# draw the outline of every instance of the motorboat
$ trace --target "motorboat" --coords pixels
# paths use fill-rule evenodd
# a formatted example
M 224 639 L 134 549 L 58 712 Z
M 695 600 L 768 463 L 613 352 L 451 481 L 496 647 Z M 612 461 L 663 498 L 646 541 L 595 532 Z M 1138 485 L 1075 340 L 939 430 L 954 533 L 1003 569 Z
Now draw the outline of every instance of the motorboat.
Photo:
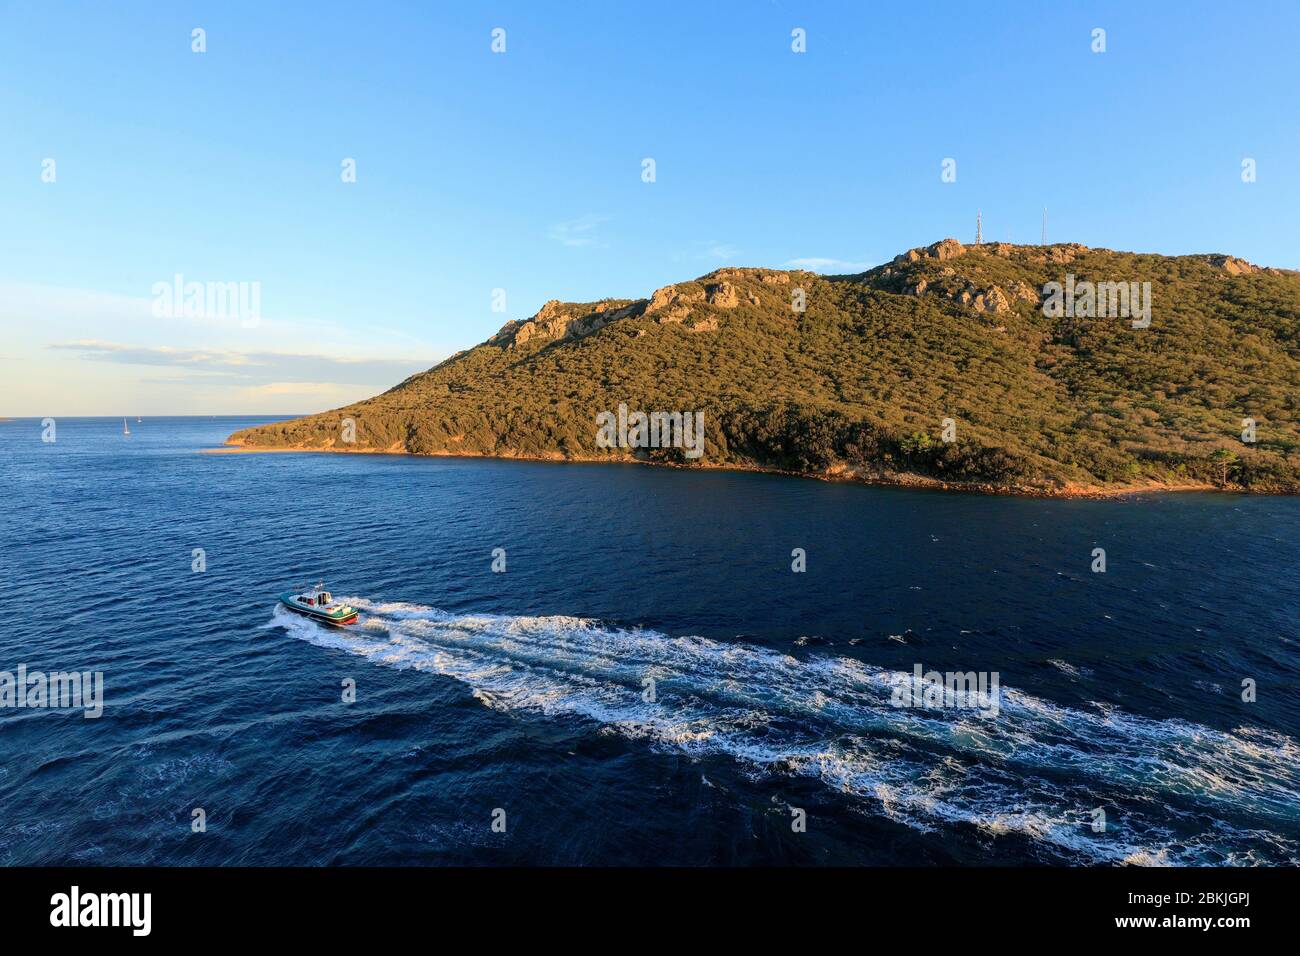
M 286 592 L 280 595 L 279 601 L 291 611 L 332 626 L 344 626 L 354 624 L 359 620 L 359 611 L 350 605 L 335 600 L 330 592 L 325 589 L 323 582 L 300 593 Z

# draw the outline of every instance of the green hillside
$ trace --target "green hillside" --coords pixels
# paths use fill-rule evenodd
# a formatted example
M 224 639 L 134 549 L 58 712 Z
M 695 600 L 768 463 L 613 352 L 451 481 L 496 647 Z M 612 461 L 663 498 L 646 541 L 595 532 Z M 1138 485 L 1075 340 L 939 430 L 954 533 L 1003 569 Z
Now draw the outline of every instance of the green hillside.
M 496 336 L 375 397 L 331 412 L 237 432 L 230 442 L 245 446 L 578 459 L 642 458 L 691 466 L 755 467 L 805 473 L 1046 492 L 1199 483 L 1261 491 L 1300 489 L 1300 433 L 1295 416 L 1300 387 L 1300 273 L 1258 267 L 1228 256 L 1167 256 L 1123 253 L 1077 246 L 963 245 L 946 239 L 859 275 L 829 277 L 806 272 L 729 268 L 658 290 L 649 299 L 547 304 L 530 320 L 509 322 Z M 596 415 L 622 404 L 634 411 L 703 412 L 705 452 L 692 460 L 679 449 L 598 448 Z M 1044 287 L 1079 282 L 1150 282 L 1150 325 L 1140 329 L 1125 317 L 1044 314 Z M 1256 421 L 1256 442 L 1242 442 L 1243 418 Z M 345 418 L 355 422 L 355 441 L 344 442 Z M 793 307 L 803 291 L 806 311 Z

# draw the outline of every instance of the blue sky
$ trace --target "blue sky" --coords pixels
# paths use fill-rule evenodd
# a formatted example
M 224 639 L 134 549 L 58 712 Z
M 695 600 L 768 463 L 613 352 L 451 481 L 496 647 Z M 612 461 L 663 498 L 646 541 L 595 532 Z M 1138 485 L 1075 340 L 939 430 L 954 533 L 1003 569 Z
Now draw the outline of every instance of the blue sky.
M 633 297 L 728 264 L 856 271 L 949 235 L 972 240 L 976 208 L 983 211 L 986 239 L 1037 243 L 1043 206 L 1049 207 L 1049 240 L 1163 253 L 1228 252 L 1265 264 L 1298 268 L 1300 5 L 1189 3 L 553 3 L 0 3 L 0 415 L 308 412 L 368 396 L 558 299 Z M 153 287 L 180 273 L 187 281 L 260 283 L 260 321 L 154 316 Z M 957 160 L 957 182 L 940 182 L 941 162 Z M 791 52 L 792 29 L 806 30 L 807 53 Z M 1257 161 L 1257 182 L 1240 181 L 1244 157 Z M 341 182 L 341 162 L 356 159 L 357 182 Z M 191 52 L 193 28 L 206 30 L 206 53 Z M 506 30 L 506 53 L 492 53 L 492 29 Z M 1106 53 L 1092 53 L 1092 30 L 1106 29 Z M 655 159 L 656 182 L 641 181 L 643 158 Z M 505 289 L 506 312 L 493 312 L 493 289 Z M 55 160 L 55 182 L 42 182 L 44 160 Z

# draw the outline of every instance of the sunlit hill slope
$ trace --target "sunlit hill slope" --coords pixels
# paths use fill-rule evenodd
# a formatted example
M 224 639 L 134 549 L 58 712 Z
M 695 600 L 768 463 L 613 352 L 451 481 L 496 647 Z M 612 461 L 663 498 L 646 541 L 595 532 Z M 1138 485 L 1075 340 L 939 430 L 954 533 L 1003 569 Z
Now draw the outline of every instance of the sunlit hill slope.
M 1300 388 L 1300 275 L 1220 255 L 1170 257 L 1067 246 L 961 245 L 946 239 L 859 275 L 825 276 L 799 271 L 729 268 L 657 290 L 648 298 L 579 303 L 551 301 L 530 319 L 509 322 L 496 335 L 373 398 L 329 412 L 237 432 L 230 443 L 247 447 L 600 460 L 647 460 L 697 467 L 744 467 L 880 481 L 1064 494 L 1154 486 L 1209 486 L 1280 492 L 1300 489 L 1300 434 L 1295 415 Z M 693 460 L 677 448 L 598 448 L 596 416 L 622 403 L 632 410 L 702 411 L 706 450 Z M 1050 283 L 1149 283 L 1149 324 L 1102 309 L 1053 302 Z

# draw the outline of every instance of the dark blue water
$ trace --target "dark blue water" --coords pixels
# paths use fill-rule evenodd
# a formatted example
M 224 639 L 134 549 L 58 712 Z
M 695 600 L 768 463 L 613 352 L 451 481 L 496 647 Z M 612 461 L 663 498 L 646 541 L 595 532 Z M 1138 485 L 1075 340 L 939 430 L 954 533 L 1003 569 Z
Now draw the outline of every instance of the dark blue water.
M 1299 499 L 1214 495 L 1145 496 L 1123 501 L 1052 501 L 910 492 L 768 476 L 604 466 L 370 456 L 202 454 L 252 419 L 146 419 L 123 438 L 120 420 L 60 420 L 53 445 L 31 419 L 0 424 L 0 573 L 6 610 L 0 670 L 102 670 L 106 687 L 102 718 L 54 709 L 0 709 L 0 862 L 136 864 L 639 864 L 1300 863 Z M 998 672 L 999 713 L 893 707 L 894 673 L 928 669 Z M 321 578 L 365 610 L 361 628 L 331 632 L 275 608 L 278 592 Z M 807 550 L 807 573 L 791 573 L 791 549 Z M 1094 547 L 1107 550 L 1107 572 L 1090 572 Z M 491 571 L 495 548 L 506 549 L 506 573 Z M 195 807 L 206 812 L 206 832 L 191 832 Z M 194 548 L 206 551 L 206 572 L 192 572 Z M 1257 701 L 1242 701 L 1242 680 L 1256 682 Z M 344 681 L 355 680 L 356 702 L 342 701 Z

